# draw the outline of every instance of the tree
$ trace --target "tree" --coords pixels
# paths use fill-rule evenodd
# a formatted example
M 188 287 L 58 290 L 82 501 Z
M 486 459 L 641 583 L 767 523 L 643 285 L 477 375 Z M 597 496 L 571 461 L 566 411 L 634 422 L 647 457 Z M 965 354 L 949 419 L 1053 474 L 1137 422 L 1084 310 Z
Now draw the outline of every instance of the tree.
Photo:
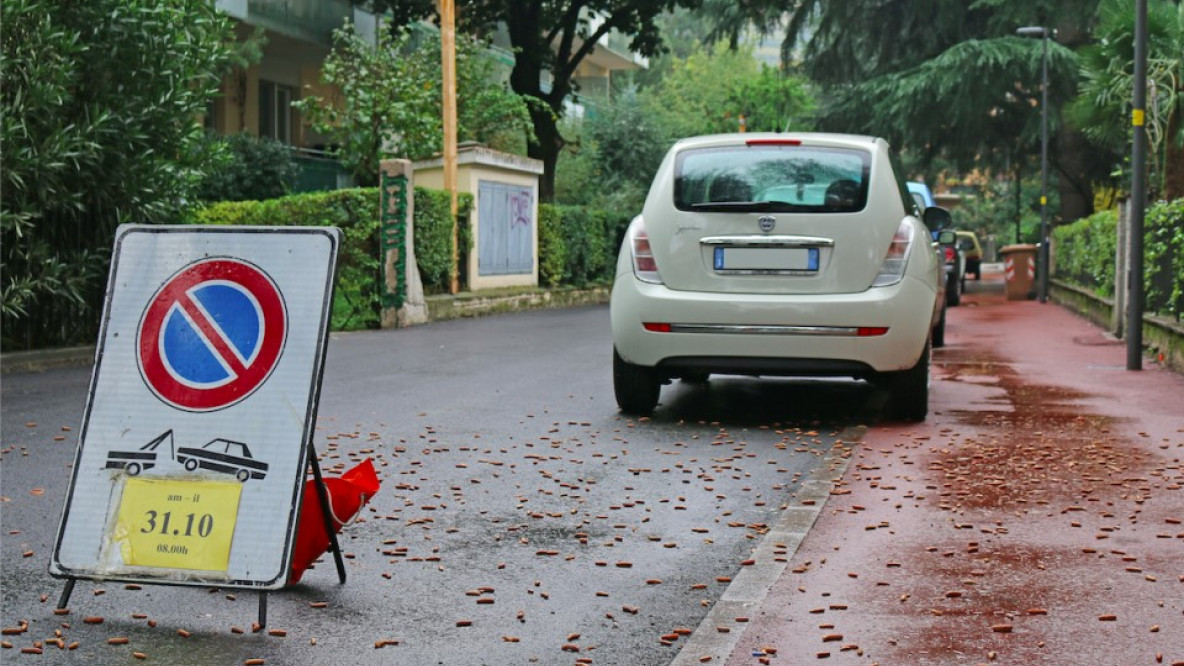
M 332 138 L 343 164 L 363 186 L 378 183 L 379 163 L 386 155 L 424 160 L 442 148 L 440 49 L 438 36 L 422 39 L 408 30 L 378 32 L 376 45 L 361 38 L 351 24 L 335 32 L 335 47 L 323 65 L 322 80 L 341 89 L 340 100 L 310 96 L 296 103 L 317 131 Z M 492 63 L 485 56 L 486 43 L 470 38 L 457 39 L 458 137 L 462 140 L 494 141 L 502 132 L 529 129 L 525 103 L 502 85 L 490 85 Z
M 207 172 L 202 180 L 197 193 L 198 198 L 206 202 L 263 200 L 281 197 L 288 193 L 299 172 L 296 162 L 292 158 L 291 146 L 267 137 L 259 137 L 244 131 L 227 136 L 209 132 L 205 139 L 215 145 L 210 147 L 211 152 L 222 152 L 225 157 L 217 167 Z
M 1106 0 L 1102 3 L 1097 39 L 1081 50 L 1082 89 L 1068 111 L 1070 122 L 1079 128 L 1096 146 L 1121 155 L 1129 152 L 1131 129 L 1128 110 L 1133 88 L 1134 0 Z M 1184 6 L 1165 0 L 1148 0 L 1148 72 L 1150 97 L 1147 110 L 1146 127 L 1149 143 L 1152 197 L 1161 193 L 1168 199 L 1184 198 Z
M 749 44 L 732 50 L 726 42 L 717 42 L 714 47 L 701 47 L 686 58 L 670 63 L 667 75 L 647 91 L 649 114 L 662 119 L 672 138 L 702 134 L 739 131 L 741 115 L 748 131 L 782 131 L 786 129 L 810 129 L 815 104 L 806 81 L 800 77 L 787 75 L 756 60 Z
M 756 60 L 750 45 L 743 44 L 733 51 L 724 41 L 710 49 L 701 44 L 682 57 L 666 54 L 653 64 L 667 75 L 644 86 L 629 86 L 615 92 L 610 101 L 569 131 L 580 136 L 560 163 L 555 200 L 565 203 L 590 204 L 613 210 L 640 210 L 656 169 L 672 142 L 684 136 L 737 131 L 743 116 L 750 131 L 809 130 L 815 104 L 808 85 L 801 77 L 787 75 Z
M 875 133 L 930 159 L 943 155 L 962 168 L 973 166 L 1018 174 L 1023 164 L 1039 153 L 1040 41 L 1014 38 L 1015 28 L 1031 24 L 1057 28 L 1056 44 L 1050 44 L 1050 113 L 1056 135 L 1050 158 L 1060 187 L 1062 218 L 1075 219 L 1092 210 L 1092 185 L 1109 171 L 1113 156 L 1085 149 L 1084 137 L 1058 128 L 1059 108 L 1073 96 L 1077 80 L 1076 58 L 1071 51 L 1089 41 L 1098 0 L 858 0 L 805 0 L 786 7 L 786 0 L 768 0 L 792 11 L 782 51 L 786 60 L 801 46 L 801 69 L 824 88 L 828 102 L 819 114 L 821 128 Z
M 15 348 L 94 341 L 108 260 L 116 226 L 124 222 L 155 223 L 177 221 L 195 201 L 194 192 L 207 160 L 199 117 L 215 94 L 234 47 L 231 22 L 207 0 L 91 0 L 82 3 L 45 0 L 2 0 L 3 23 L 0 98 L 0 140 L 3 144 L 0 215 L 3 273 L 0 290 L 4 348 Z
M 534 134 L 527 141 L 528 155 L 543 162 L 544 174 L 540 186 L 540 198 L 545 201 L 553 200 L 556 163 L 566 142 L 559 130 L 559 122 L 564 116 L 564 104 L 576 90 L 573 81 L 576 71 L 600 39 L 614 30 L 631 37 L 630 49 L 644 56 L 654 56 L 661 52 L 663 41 L 654 21 L 661 13 L 679 6 L 696 6 L 700 0 L 457 0 L 457 15 L 463 30 L 480 34 L 492 31 L 500 23 L 506 26 L 515 55 L 515 62 L 510 78 L 511 89 L 530 100 L 529 109 Z M 427 17 L 435 10 L 431 0 L 372 0 L 375 9 L 392 11 L 395 24 Z

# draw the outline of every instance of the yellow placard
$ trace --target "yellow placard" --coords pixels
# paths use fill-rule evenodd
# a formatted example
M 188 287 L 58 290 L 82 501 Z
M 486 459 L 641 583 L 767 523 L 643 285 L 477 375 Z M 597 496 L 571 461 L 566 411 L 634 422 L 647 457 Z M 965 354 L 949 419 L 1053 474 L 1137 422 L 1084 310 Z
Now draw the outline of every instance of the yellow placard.
M 1132 126 L 1139 127 L 1144 126 L 1145 122 L 1145 109 L 1136 108 L 1132 110 Z
M 193 481 L 167 479 L 128 478 L 124 485 L 112 540 L 119 546 L 124 564 L 131 566 L 227 572 L 243 484 L 237 482 Z

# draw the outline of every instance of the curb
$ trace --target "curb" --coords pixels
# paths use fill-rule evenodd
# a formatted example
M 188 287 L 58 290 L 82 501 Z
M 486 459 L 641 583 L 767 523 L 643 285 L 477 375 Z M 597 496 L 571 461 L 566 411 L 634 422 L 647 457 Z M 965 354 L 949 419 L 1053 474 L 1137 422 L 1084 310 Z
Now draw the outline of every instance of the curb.
M 746 618 L 759 610 L 773 584 L 780 579 L 797 550 L 826 506 L 837 485 L 846 472 L 853 452 L 863 441 L 867 433 L 867 426 L 854 426 L 840 433 L 823 462 L 808 476 L 803 479 L 793 501 L 784 508 L 778 521 L 756 546 L 752 557 L 758 562 L 750 567 L 743 567 L 693 632 L 669 666 L 681 666 L 727 660 L 739 643 L 748 625 Z
M 85 366 L 93 363 L 95 359 L 96 349 L 95 345 L 6 353 L 0 355 L 0 374 L 5 375 L 9 374 L 39 372 L 56 368 Z
M 610 294 L 609 287 L 593 287 L 588 289 L 562 288 L 550 290 L 529 288 L 475 292 L 464 292 L 454 295 L 442 295 L 428 296 L 426 300 L 428 323 L 468 317 L 533 310 L 575 307 L 608 303 Z

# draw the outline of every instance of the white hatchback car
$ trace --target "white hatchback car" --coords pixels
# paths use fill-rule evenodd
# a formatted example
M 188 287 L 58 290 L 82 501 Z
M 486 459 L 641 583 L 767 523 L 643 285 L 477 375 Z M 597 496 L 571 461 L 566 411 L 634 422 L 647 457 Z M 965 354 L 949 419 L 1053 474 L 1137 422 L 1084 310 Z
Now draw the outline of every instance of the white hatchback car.
M 680 140 L 669 151 L 656 174 L 642 211 L 630 224 L 619 255 L 611 301 L 615 396 L 623 412 L 648 415 L 657 407 L 661 386 L 676 377 L 700 382 L 712 374 L 855 377 L 875 381 L 890 390 L 889 412 L 894 419 L 923 420 L 927 414 L 931 341 L 944 335 L 942 264 L 929 233 L 949 226 L 949 212 L 937 207 L 918 210 L 884 140 L 850 134 L 719 134 Z

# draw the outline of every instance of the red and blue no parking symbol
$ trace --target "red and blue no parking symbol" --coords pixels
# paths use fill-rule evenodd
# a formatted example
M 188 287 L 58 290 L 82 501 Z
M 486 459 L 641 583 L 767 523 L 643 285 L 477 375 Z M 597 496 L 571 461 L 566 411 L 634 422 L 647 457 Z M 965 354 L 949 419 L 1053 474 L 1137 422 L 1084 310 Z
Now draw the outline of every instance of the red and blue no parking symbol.
M 167 280 L 151 299 L 142 316 L 138 328 L 138 366 L 147 386 L 164 402 L 182 410 L 201 412 L 218 410 L 240 402 L 262 386 L 277 365 L 285 344 L 287 329 L 287 313 L 283 297 L 273 280 L 257 266 L 235 258 L 209 258 L 190 264 Z

